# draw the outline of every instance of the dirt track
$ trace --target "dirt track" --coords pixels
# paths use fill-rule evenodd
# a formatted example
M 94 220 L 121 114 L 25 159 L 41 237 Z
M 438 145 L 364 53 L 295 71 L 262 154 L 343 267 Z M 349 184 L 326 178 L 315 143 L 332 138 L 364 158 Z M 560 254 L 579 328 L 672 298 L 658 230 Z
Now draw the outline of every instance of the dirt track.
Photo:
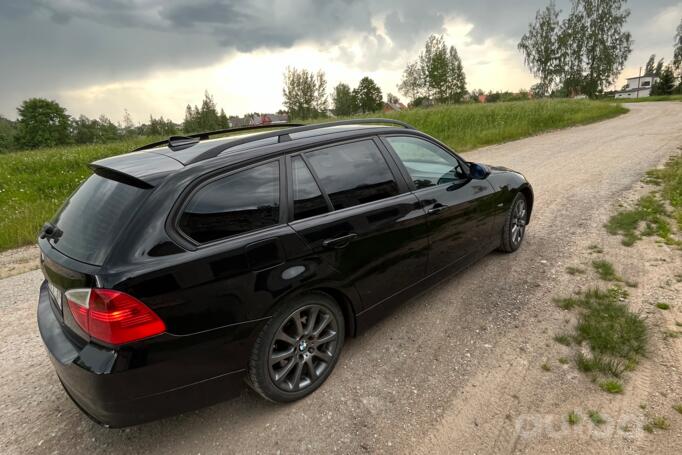
M 644 305 L 654 298 L 680 303 L 663 319 L 653 311 L 649 321 L 653 326 L 682 320 L 682 284 L 666 280 L 681 270 L 680 253 L 649 243 L 627 250 L 605 233 L 602 226 L 617 201 L 635 197 L 643 172 L 662 163 L 682 142 L 682 103 L 631 104 L 631 113 L 604 122 L 560 131 L 467 153 L 468 160 L 508 166 L 524 173 L 534 185 L 536 196 L 534 213 L 523 248 L 513 255 L 494 254 L 407 304 L 359 338 L 350 340 L 333 375 L 319 391 L 301 402 L 283 406 L 267 403 L 245 388 L 239 398 L 203 410 L 128 429 L 109 430 L 98 427 L 81 414 L 61 389 L 41 344 L 34 319 L 40 272 L 32 271 L 0 280 L 0 331 L 3 339 L 0 345 L 0 453 L 105 453 L 280 453 L 511 452 L 603 450 L 672 453 L 682 446 L 682 416 L 666 411 L 672 427 L 665 434 L 615 433 L 600 437 L 564 433 L 548 437 L 519 435 L 519 419 L 540 415 L 562 419 L 571 409 L 586 410 L 598 405 L 607 415 L 646 419 L 641 401 L 663 413 L 676 400 L 682 403 L 681 354 L 682 339 L 663 341 L 656 335 L 652 344 L 666 356 L 653 355 L 627 382 L 624 396 L 607 396 L 571 367 L 555 363 L 563 348 L 552 343 L 552 337 L 566 322 L 550 298 L 594 283 L 590 276 L 578 279 L 565 274 L 565 266 L 589 264 L 588 244 L 602 245 L 606 257 L 641 286 L 633 294 L 634 305 Z M 540 371 L 542 361 L 553 363 L 552 372 Z

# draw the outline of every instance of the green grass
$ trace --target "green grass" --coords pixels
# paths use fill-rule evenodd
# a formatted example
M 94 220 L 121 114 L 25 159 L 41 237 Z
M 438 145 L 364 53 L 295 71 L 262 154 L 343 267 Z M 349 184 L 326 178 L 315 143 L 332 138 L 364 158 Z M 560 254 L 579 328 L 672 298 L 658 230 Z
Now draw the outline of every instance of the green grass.
M 625 305 L 608 300 L 602 300 L 591 304 L 588 310 L 581 315 L 576 329 L 578 340 L 587 342 L 594 354 L 614 357 L 626 360 L 635 360 L 646 353 L 647 337 L 647 330 L 643 319 L 638 315 L 629 311 Z
M 638 287 L 638 283 L 633 281 L 624 279 L 624 278 L 617 274 L 613 265 L 610 261 L 604 260 L 595 260 L 591 263 L 593 267 L 601 279 L 605 281 L 610 281 L 614 282 L 623 283 L 627 286 L 633 288 Z
M 579 313 L 574 335 L 564 334 L 555 336 L 554 340 L 568 346 L 573 342 L 578 346 L 587 345 L 591 353 L 586 354 L 579 350 L 575 353 L 575 362 L 577 370 L 594 375 L 595 380 L 599 377 L 605 379 L 599 384 L 602 389 L 612 393 L 621 393 L 623 384 L 613 378 L 621 378 L 624 372 L 634 369 L 642 356 L 646 355 L 647 343 L 647 328 L 641 316 L 630 311 L 625 304 L 619 302 L 629 294 L 626 290 L 618 286 L 614 286 L 605 291 L 598 289 L 591 289 L 571 298 L 555 299 L 559 306 L 567 310 L 576 309 Z
M 578 353 L 575 360 L 578 370 L 587 373 L 598 372 L 615 377 L 620 378 L 625 369 L 624 363 L 616 359 L 600 356 L 599 355 L 591 357 L 586 356 L 582 353 Z
M 600 254 L 604 252 L 604 250 L 599 246 L 595 244 L 593 244 L 587 247 L 590 252 L 590 254 L 594 253 L 595 254 Z
M 664 302 L 658 302 L 654 305 L 659 309 L 664 310 L 668 310 L 670 309 L 670 305 Z
M 599 413 L 598 411 L 594 410 L 588 410 L 588 415 L 593 424 L 598 426 L 604 424 L 606 421 Z
M 670 215 L 677 223 L 678 229 L 682 230 L 682 154 L 678 154 L 670 158 L 664 167 L 660 169 L 652 169 L 649 174 L 654 178 L 658 179 L 661 183 L 661 195 L 670 205 L 673 211 Z
M 557 335 L 554 337 L 554 341 L 562 345 L 566 346 L 570 346 L 572 343 L 572 338 L 570 335 L 562 334 L 561 335 Z
M 601 279 L 605 281 L 622 281 L 622 278 L 616 274 L 615 270 L 612 263 L 606 260 L 595 260 L 591 263 L 593 267 Z
M 573 308 L 579 304 L 579 300 L 576 298 L 571 297 L 567 297 L 565 298 L 554 298 L 553 301 L 557 306 L 564 310 L 569 310 Z
M 619 381 L 613 380 L 606 380 L 599 383 L 599 387 L 603 390 L 609 393 L 614 394 L 619 394 L 623 392 L 623 385 Z
M 655 429 L 666 430 L 670 428 L 670 424 L 665 417 L 655 417 L 647 423 L 642 426 L 643 430 L 649 433 L 653 433 Z
M 680 414 L 682 414 L 682 404 L 677 404 L 672 406 L 674 410 Z
M 613 235 L 619 235 L 623 237 L 621 243 L 626 246 L 631 246 L 644 236 L 651 236 L 655 235 L 662 239 L 666 244 L 682 246 L 682 241 L 677 238 L 670 224 L 671 218 L 677 224 L 678 230 L 682 230 L 682 155 L 675 155 L 666 163 L 665 167 L 648 171 L 644 182 L 661 186 L 660 194 L 651 193 L 640 198 L 633 209 L 621 211 L 612 216 L 605 226 L 607 231 Z M 670 205 L 671 211 L 667 210 L 664 200 Z
M 0 154 L 0 206 L 3 210 L 0 226 L 0 251 L 35 242 L 37 233 L 44 222 L 52 217 L 68 195 L 90 174 L 86 164 L 101 158 L 126 152 L 158 138 L 137 138 L 132 140 L 102 145 L 68 146 Z M 588 123 L 616 116 L 628 111 L 625 107 L 616 104 L 585 100 L 565 100 L 539 100 L 484 104 L 465 104 L 412 110 L 389 114 L 383 116 L 406 121 L 443 141 L 460 152 L 478 147 L 518 139 L 550 130 Z
M 585 269 L 580 267 L 573 266 L 569 266 L 567 267 L 566 268 L 566 272 L 571 275 L 576 275 L 580 274 L 581 275 L 586 273 Z
M 682 336 L 682 332 L 671 330 L 663 330 L 662 334 L 664 339 L 676 339 L 681 337 Z
M 565 357 L 560 357 L 559 359 L 558 357 L 558 362 L 563 365 L 565 365 L 569 363 L 569 359 Z
M 0 154 L 0 207 L 4 208 L 0 222 L 0 251 L 27 244 L 35 243 L 38 232 L 43 223 L 51 218 L 64 201 L 85 178 L 91 174 L 87 164 L 98 159 L 127 152 L 149 141 L 148 137 L 102 145 L 72 146 Z
M 534 135 L 545 131 L 594 122 L 623 114 L 628 110 L 618 104 L 587 100 L 545 99 L 537 100 L 482 104 L 465 104 L 414 109 L 386 114 L 381 116 L 404 121 L 437 138 L 460 152 L 487 145 L 496 144 Z M 378 114 L 368 114 L 367 117 L 376 117 Z
M 570 425 L 574 425 L 580 422 L 580 417 L 575 411 L 571 411 L 567 416 L 567 421 Z
M 551 370 L 551 368 L 549 364 L 545 362 L 541 365 L 541 369 L 546 372 L 552 371 Z
M 643 236 L 648 236 L 657 235 L 661 238 L 669 242 L 671 241 L 671 233 L 670 226 L 667 220 L 668 214 L 663 203 L 653 193 L 640 198 L 633 209 L 621 211 L 610 217 L 605 227 L 608 233 L 612 235 L 623 235 L 621 243 L 626 246 L 631 246 Z M 642 224 L 644 225 L 643 229 L 639 229 Z

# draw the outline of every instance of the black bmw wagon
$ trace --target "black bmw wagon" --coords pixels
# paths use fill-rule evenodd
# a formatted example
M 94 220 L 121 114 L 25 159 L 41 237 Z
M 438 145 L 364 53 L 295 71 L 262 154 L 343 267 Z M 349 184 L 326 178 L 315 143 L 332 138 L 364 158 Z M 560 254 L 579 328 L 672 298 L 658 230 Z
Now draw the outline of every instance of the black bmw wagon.
M 364 119 L 312 125 L 274 124 L 176 137 L 90 164 L 93 172 L 39 233 L 43 277 L 37 313 L 40 333 L 63 387 L 76 404 L 95 421 L 108 426 L 126 426 L 211 404 L 239 393 L 244 381 L 269 401 L 288 402 L 306 396 L 322 385 L 337 363 L 346 337 L 355 336 L 389 311 L 392 307 L 494 250 L 513 252 L 521 245 L 533 204 L 533 191 L 524 177 L 513 170 L 467 162 L 439 141 L 400 121 L 381 119 Z

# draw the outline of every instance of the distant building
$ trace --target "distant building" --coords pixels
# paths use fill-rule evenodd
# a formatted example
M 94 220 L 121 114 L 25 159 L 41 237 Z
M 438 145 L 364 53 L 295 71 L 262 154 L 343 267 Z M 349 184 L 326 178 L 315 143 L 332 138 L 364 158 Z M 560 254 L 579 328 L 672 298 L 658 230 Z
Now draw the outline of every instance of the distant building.
M 652 87 L 658 78 L 652 75 L 643 76 L 627 78 L 627 84 L 625 88 L 615 94 L 615 99 L 626 98 L 638 98 L 650 96 Z
M 383 112 L 401 111 L 407 109 L 407 108 L 402 102 L 392 103 L 385 102 L 383 106 Z
M 232 117 L 229 119 L 230 123 L 230 127 L 256 126 L 261 125 L 267 125 L 272 123 L 287 122 L 288 120 L 288 114 L 261 114 L 257 115 L 255 114 L 250 116 L 240 117 Z

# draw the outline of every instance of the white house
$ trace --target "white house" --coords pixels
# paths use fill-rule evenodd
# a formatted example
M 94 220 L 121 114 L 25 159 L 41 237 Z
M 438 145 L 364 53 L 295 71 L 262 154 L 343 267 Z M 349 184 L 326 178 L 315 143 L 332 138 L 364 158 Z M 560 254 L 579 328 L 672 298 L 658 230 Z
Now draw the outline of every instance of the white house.
M 627 78 L 627 85 L 625 89 L 615 94 L 615 98 L 638 98 L 650 96 L 651 90 L 653 85 L 657 79 L 654 75 L 646 75 L 644 76 Z

